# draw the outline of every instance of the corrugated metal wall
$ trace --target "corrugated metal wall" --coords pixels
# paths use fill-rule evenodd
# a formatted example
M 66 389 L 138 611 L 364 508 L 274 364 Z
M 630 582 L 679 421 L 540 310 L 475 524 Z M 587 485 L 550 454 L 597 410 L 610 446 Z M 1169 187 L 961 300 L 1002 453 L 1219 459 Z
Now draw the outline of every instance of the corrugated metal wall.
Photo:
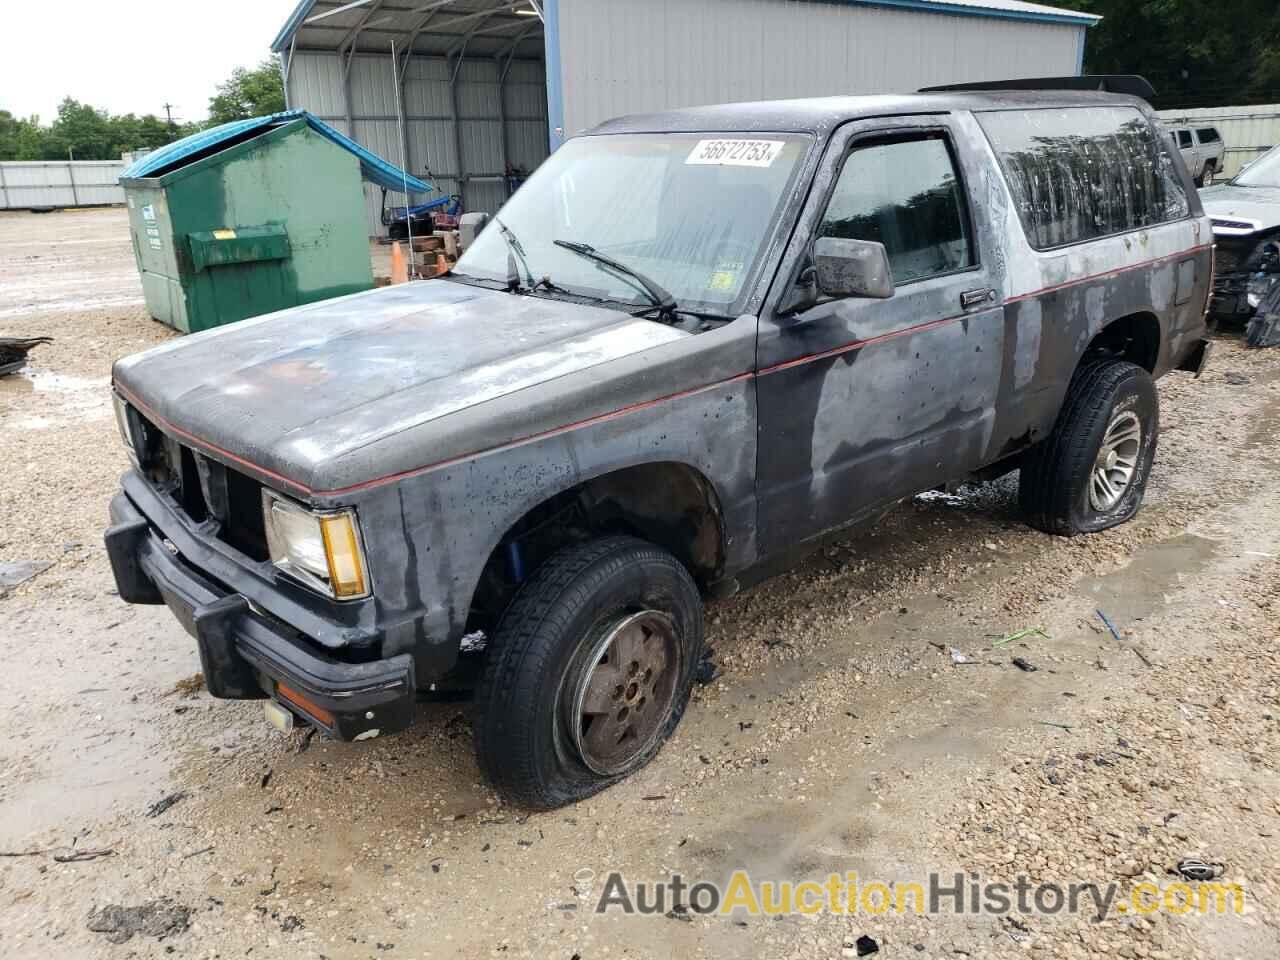
M 22 209 L 48 207 L 72 207 L 125 203 L 124 192 L 116 183 L 125 165 L 119 161 L 14 161 L 0 163 L 0 209 Z
M 1225 151 L 1223 173 L 1214 179 L 1220 180 L 1234 177 L 1243 165 L 1257 157 L 1280 141 L 1280 104 L 1254 106 L 1205 108 L 1159 111 L 1158 115 L 1167 126 L 1216 126 L 1224 141 Z
M 558 0 L 565 131 L 567 137 L 619 114 L 721 102 L 829 95 L 912 91 L 926 85 L 960 81 L 1077 74 L 1083 28 L 1078 26 L 805 0 Z
M 409 60 L 404 86 L 407 165 L 411 173 L 432 181 L 438 194 L 464 193 L 467 210 L 496 211 L 505 198 L 503 153 L 505 132 L 507 161 L 530 172 L 548 155 L 545 71 L 540 61 L 516 60 L 501 84 L 501 64 L 492 60 L 464 60 L 456 78 L 456 129 L 450 65 L 442 58 L 414 57 Z M 309 110 L 386 159 L 400 165 L 401 154 L 390 56 L 356 55 L 349 75 L 350 123 L 344 93 L 342 64 L 337 54 L 299 51 L 294 57 L 289 76 L 289 106 Z M 365 185 L 371 234 L 384 232 L 379 220 L 380 190 Z M 389 195 L 388 205 L 402 204 L 401 194 Z M 460 192 L 458 175 L 468 177 Z M 415 203 L 430 198 L 414 196 Z

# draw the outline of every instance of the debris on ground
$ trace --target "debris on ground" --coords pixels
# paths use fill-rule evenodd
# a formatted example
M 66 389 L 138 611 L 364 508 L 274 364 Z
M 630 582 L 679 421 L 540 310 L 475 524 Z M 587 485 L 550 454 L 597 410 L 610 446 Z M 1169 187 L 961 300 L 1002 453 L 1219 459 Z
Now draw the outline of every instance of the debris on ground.
M 713 651 L 709 646 L 704 652 L 703 656 L 696 669 L 694 680 L 701 685 L 710 685 L 719 675 L 718 668 L 712 659 Z
M 50 562 L 43 561 L 22 560 L 0 563 L 0 597 L 5 596 L 9 590 L 29 580 L 52 566 Z
M 160 940 L 182 933 L 188 929 L 192 910 L 165 897 L 136 906 L 108 905 L 100 909 L 91 909 L 87 921 L 87 928 L 91 931 L 105 934 L 108 941 L 114 944 L 121 944 L 131 939 L 135 934 L 153 937 Z
M 1013 665 L 1024 672 L 1036 672 L 1039 668 L 1022 657 L 1015 657 L 1010 661 Z
M 193 698 L 206 688 L 203 673 L 197 673 L 177 681 L 171 689 L 167 692 L 166 696 L 179 695 L 185 698 Z
M 28 338 L 12 338 L 6 337 L 0 338 L 0 376 L 4 376 L 18 371 L 26 365 L 29 352 L 36 346 L 52 343 L 52 337 L 39 336 Z
M 1124 640 L 1112 622 L 1101 609 L 1097 609 L 1096 612 L 1098 616 L 1103 622 L 1113 637 L 1117 642 L 1124 643 Z
M 862 957 L 867 956 L 879 952 L 879 945 L 877 941 L 868 935 L 861 935 L 853 942 L 851 951 L 847 940 L 844 955 Z
M 1176 868 L 1177 873 L 1187 880 L 1205 882 L 1213 880 L 1222 875 L 1225 870 L 1225 865 L 1221 863 L 1211 863 L 1194 858 L 1184 858 L 1177 863 Z
M 1038 636 L 1044 639 L 1049 640 L 1053 639 L 1042 627 L 1036 626 L 1024 629 L 998 638 L 993 641 L 992 646 L 998 648 L 1023 639 L 1030 636 Z
M 952 663 L 958 665 L 965 664 L 969 664 L 974 662 L 971 658 L 956 648 L 952 647 L 949 651 Z
M 109 848 L 92 850 L 88 849 L 62 854 L 54 854 L 53 861 L 60 863 L 86 862 L 114 855 L 114 850 Z
M 179 790 L 166 796 L 149 806 L 145 814 L 147 818 L 154 818 L 159 816 L 165 812 L 170 808 L 187 797 L 186 791 Z
M 1238 386 L 1243 386 L 1247 385 L 1251 382 L 1250 378 L 1235 371 L 1226 371 L 1223 376 L 1224 381 L 1229 385 Z

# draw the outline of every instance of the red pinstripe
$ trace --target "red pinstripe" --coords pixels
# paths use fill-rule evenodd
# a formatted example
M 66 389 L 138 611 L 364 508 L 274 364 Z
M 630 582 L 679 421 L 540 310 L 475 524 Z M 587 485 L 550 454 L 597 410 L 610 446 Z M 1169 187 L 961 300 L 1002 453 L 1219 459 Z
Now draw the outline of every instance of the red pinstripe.
M 917 333 L 978 314 L 974 312 L 929 321 L 877 336 L 849 342 L 823 351 L 777 363 L 753 372 L 749 371 L 709 384 L 628 405 L 615 410 L 454 457 L 332 490 L 318 490 L 254 463 L 188 432 L 161 416 L 127 389 L 116 383 L 115 388 L 154 422 L 195 446 L 308 496 L 331 497 L 362 491 L 460 463 L 478 456 L 548 438 L 588 426 L 606 422 L 669 401 L 696 395 L 734 383 L 784 370 L 899 337 Z M 1214 247 L 1210 242 L 1181 251 L 1011 297 L 987 310 L 1020 302 L 1067 288 L 1190 255 Z

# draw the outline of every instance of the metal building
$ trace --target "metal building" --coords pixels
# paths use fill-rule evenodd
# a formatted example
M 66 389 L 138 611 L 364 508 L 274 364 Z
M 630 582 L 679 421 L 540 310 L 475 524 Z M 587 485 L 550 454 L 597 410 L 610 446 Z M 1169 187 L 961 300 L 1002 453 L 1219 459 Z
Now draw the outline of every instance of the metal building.
M 461 193 L 466 209 L 494 211 L 509 193 L 508 170 L 532 171 L 562 140 L 615 115 L 717 102 L 838 94 L 904 91 L 948 82 L 1081 73 L 1086 32 L 1099 17 L 1019 0 L 301 0 L 273 43 L 283 68 L 288 105 L 311 111 L 383 157 L 401 162 L 400 127 L 405 129 L 404 165 L 445 193 Z M 378 194 L 369 191 L 371 230 L 380 231 Z

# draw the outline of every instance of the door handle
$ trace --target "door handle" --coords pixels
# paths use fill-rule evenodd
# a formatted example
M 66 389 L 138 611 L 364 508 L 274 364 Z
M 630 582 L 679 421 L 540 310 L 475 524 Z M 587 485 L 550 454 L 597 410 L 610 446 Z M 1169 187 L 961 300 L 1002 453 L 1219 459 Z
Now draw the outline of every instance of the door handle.
M 990 288 L 979 288 L 962 292 L 960 296 L 962 309 L 969 309 L 997 300 L 997 291 Z

